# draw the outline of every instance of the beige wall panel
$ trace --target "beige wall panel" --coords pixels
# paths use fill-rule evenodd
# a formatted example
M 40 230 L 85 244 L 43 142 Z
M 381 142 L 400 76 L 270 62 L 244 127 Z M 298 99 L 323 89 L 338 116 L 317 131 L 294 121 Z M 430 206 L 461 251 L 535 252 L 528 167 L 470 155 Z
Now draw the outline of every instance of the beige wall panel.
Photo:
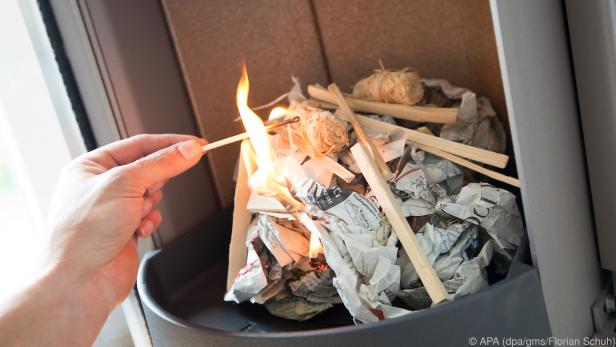
M 332 78 L 345 90 L 349 91 L 354 82 L 378 67 L 378 60 L 382 59 L 387 68 L 398 68 L 408 66 L 419 69 L 421 76 L 433 78 L 445 78 L 457 85 L 467 87 L 490 98 L 502 119 L 506 121 L 506 111 L 496 46 L 488 0 L 390 0 L 386 1 L 358 0 L 333 1 L 325 0 L 315 0 L 316 13 L 322 33 L 324 46 Z
M 240 75 L 242 59 L 246 61 L 251 84 L 251 105 L 260 105 L 287 91 L 291 85 L 290 75 L 295 75 L 305 82 L 327 83 L 327 73 L 309 0 L 293 1 L 244 0 L 238 1 L 208 0 L 162 0 L 201 132 L 208 140 L 213 141 L 244 131 L 241 123 L 232 122 L 238 115 L 235 104 L 235 88 Z M 208 156 L 217 189 L 224 206 L 232 205 L 234 186 L 232 175 L 239 151 L 239 144 L 214 150 Z

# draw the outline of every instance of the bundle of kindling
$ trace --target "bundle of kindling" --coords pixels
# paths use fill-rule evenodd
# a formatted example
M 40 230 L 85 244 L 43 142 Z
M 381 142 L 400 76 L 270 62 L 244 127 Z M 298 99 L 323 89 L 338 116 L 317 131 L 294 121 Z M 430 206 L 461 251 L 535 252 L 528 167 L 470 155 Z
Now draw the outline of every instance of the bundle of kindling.
M 242 143 L 238 170 L 226 301 L 262 305 L 273 315 L 299 321 L 310 319 L 336 305 L 343 304 L 356 323 L 364 323 L 403 315 L 480 291 L 505 274 L 524 233 L 522 220 L 511 188 L 520 182 L 497 171 L 507 164 L 505 131 L 487 97 L 478 97 L 470 90 L 450 85 L 446 80 L 421 79 L 417 71 L 406 69 L 394 71 L 380 70 L 356 83 L 351 95 L 343 94 L 336 85 L 307 87 L 309 98 L 305 97 L 297 80 L 288 96 L 288 107 L 271 112 L 270 122 L 287 121 L 283 126 L 266 129 L 256 114 L 247 106 L 248 80 L 245 73 L 238 87 L 238 106 L 249 138 Z

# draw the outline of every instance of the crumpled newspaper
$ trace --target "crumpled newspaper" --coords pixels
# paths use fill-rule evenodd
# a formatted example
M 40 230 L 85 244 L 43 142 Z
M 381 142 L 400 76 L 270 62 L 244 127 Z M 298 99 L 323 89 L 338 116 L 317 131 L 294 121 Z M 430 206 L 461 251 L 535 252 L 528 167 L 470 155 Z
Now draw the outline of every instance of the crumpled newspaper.
M 413 310 L 428 308 L 431 301 L 404 250 L 397 247 L 398 240 L 390 225 L 372 201 L 363 195 L 338 188 L 328 189 L 311 180 L 291 175 L 293 195 L 308 205 L 311 215 L 304 213 L 295 222 L 263 215 L 255 219 L 249 230 L 248 262 L 225 297 L 227 301 L 262 303 L 273 314 L 287 319 L 302 320 L 308 319 L 330 308 L 333 304 L 342 302 L 356 321 L 364 323 L 400 316 L 413 311 L 391 305 L 394 298 L 399 298 Z M 469 184 L 456 195 L 439 198 L 436 203 L 436 211 L 416 235 L 419 242 L 448 292 L 456 297 L 473 293 L 488 285 L 485 269 L 492 259 L 493 251 L 518 245 L 521 237 L 522 227 L 514 196 L 507 191 L 484 184 Z M 329 269 L 323 272 L 314 272 L 304 258 L 294 259 L 285 243 L 276 244 L 285 232 L 295 232 L 307 241 L 309 233 L 315 233 L 320 237 Z M 482 245 L 479 236 L 483 229 L 491 238 Z M 450 176 L 434 174 L 430 176 L 437 181 Z M 282 267 L 278 259 L 285 259 L 286 265 Z M 421 164 L 426 165 L 426 158 L 422 158 Z
M 371 128 L 366 127 L 364 130 L 367 135 L 380 153 L 385 162 L 389 162 L 402 156 L 404 153 L 407 140 L 407 135 L 405 131 L 401 129 L 395 129 L 385 133 L 377 131 Z M 353 172 L 357 174 L 361 173 L 361 171 L 357 165 L 349 149 L 339 152 L 339 159 Z M 389 116 L 370 115 L 369 117 L 377 120 L 396 125 L 396 124 L 393 118 Z M 356 135 L 353 131 L 349 143 L 356 143 L 357 141 Z
M 258 231 L 260 239 L 275 258 L 280 266 L 285 266 L 299 262 L 308 254 L 309 246 L 309 240 L 303 234 L 276 223 L 273 218 L 265 215 L 261 215 L 257 217 L 258 223 Z
M 391 301 L 400 287 L 400 269 L 397 264 L 398 240 L 390 225 L 371 200 L 360 194 L 338 188 L 329 189 L 301 176 L 289 175 L 295 197 L 307 204 L 312 216 L 304 213 L 298 215 L 300 219 L 292 222 L 261 215 L 255 219 L 249 230 L 250 239 L 247 243 L 248 249 L 248 263 L 240 272 L 231 289 L 225 296 L 226 301 L 263 303 L 271 313 L 285 318 L 299 320 L 308 319 L 337 303 L 342 301 L 357 322 L 376 321 L 409 313 L 410 311 L 392 306 Z M 328 272 L 316 272 L 308 266 L 304 251 L 305 243 L 308 239 L 305 232 L 296 230 L 294 224 L 301 223 L 307 232 L 315 233 L 320 237 L 329 268 Z
M 462 188 L 456 196 L 444 196 L 438 199 L 435 207 L 436 211 L 431 217 L 431 221 L 425 224 L 416 236 L 427 257 L 448 291 L 456 297 L 473 293 L 487 286 L 485 270 L 492 258 L 493 250 L 508 257 L 506 250 L 513 250 L 520 244 L 523 233 L 523 226 L 514 195 L 508 191 L 486 184 L 472 183 Z M 401 269 L 400 290 L 395 294 L 414 310 L 429 307 L 431 300 L 422 286 L 418 276 L 406 253 L 400 252 L 398 263 Z M 483 246 L 481 252 L 478 252 L 481 232 L 485 232 L 490 238 Z
M 224 301 L 234 301 L 238 304 L 258 295 L 268 284 L 267 269 L 270 264 L 264 249 L 265 247 L 258 237 L 258 229 L 256 219 L 250 226 L 248 231 L 249 239 L 246 244 L 248 249 L 246 265 L 240 271 L 236 277 L 232 286 L 228 292 L 224 296 Z
M 288 296 L 281 299 L 270 300 L 264 303 L 265 308 L 272 314 L 279 317 L 292 320 L 303 321 L 309 319 L 326 310 L 334 306 L 331 303 L 310 301 L 304 298 L 295 296 Z
M 452 278 L 457 268 L 465 259 L 465 253 L 471 249 L 474 241 L 478 236 L 478 230 L 477 226 L 471 223 L 453 218 L 444 218 L 436 215 L 415 234 L 429 261 L 434 267 L 440 279 L 444 281 Z M 402 272 L 401 279 L 401 284 L 402 288 L 412 288 L 417 286 L 419 282 L 419 277 L 405 252 L 400 252 L 400 256 L 398 260 Z
M 333 279 L 336 275 L 330 267 L 326 271 L 310 271 L 304 272 L 298 269 L 292 270 L 298 275 L 293 278 L 289 279 L 287 283 L 291 293 L 295 296 L 306 298 L 309 302 L 341 303 L 341 300 L 333 284 Z
M 306 225 L 316 229 L 311 231 L 319 234 L 328 264 L 336 274 L 333 282 L 343 302 L 355 320 L 364 323 L 398 316 L 409 313 L 410 311 L 392 306 L 391 301 L 395 292 L 399 289 L 400 270 L 396 262 L 398 249 L 396 245 L 398 240 L 389 223 L 370 200 L 360 194 L 339 189 L 327 189 L 309 180 L 298 178 L 293 181 L 294 192 L 297 198 L 314 207 L 312 211 L 314 219 L 304 221 Z
M 331 173 L 325 174 L 311 166 L 305 155 L 275 136 L 272 143 L 277 150 L 277 159 L 290 172 L 286 176 L 293 195 L 307 206 L 307 213 L 289 214 L 279 202 L 275 204 L 263 197 L 251 196 L 251 205 L 258 214 L 249 228 L 247 265 L 241 270 L 224 299 L 230 301 L 263 304 L 269 312 L 280 317 L 297 320 L 309 319 L 338 303 L 344 304 L 356 322 L 370 322 L 404 315 L 413 311 L 391 305 L 394 299 L 399 298 L 413 310 L 430 307 L 431 301 L 405 251 L 398 247 L 398 240 L 389 223 L 379 210 L 378 203 L 371 193 L 361 189 L 348 190 L 335 186 Z M 387 161 L 400 158 L 391 187 L 412 225 L 417 225 L 416 237 L 449 293 L 456 297 L 473 293 L 487 286 L 486 268 L 491 261 L 501 264 L 500 254 L 506 255 L 521 242 L 523 226 L 514 195 L 505 190 L 482 184 L 470 184 L 463 188 L 463 172 L 449 161 L 406 146 L 406 134 L 386 133 L 368 133 Z M 479 141 L 493 148 L 499 137 L 491 122 L 498 121 L 487 99 L 479 98 L 466 89 L 453 87 L 443 80 L 426 80 L 426 101 L 445 107 L 460 106 L 460 115 L 458 124 L 443 127 L 442 137 L 450 136 L 457 141 L 473 144 Z M 308 256 L 310 234 L 319 235 L 328 267 L 313 269 Z M 287 97 L 298 102 L 304 100 L 298 80 L 294 79 L 295 85 Z M 344 150 L 338 153 L 339 159 L 353 170 L 355 162 Z M 385 121 L 394 123 L 391 117 L 373 116 Z M 493 261 L 493 251 L 498 253 Z
M 426 92 L 427 103 L 434 106 L 449 107 L 459 103 L 458 121 L 454 124 L 447 124 L 442 127 L 440 131 L 440 137 L 496 152 L 503 153 L 506 149 L 506 132 L 500 120 L 496 117 L 496 113 L 488 99 L 484 97 L 477 98 L 475 93 L 465 88 L 452 86 L 447 80 L 441 79 L 422 79 Z
M 487 280 L 486 269 L 490 262 L 493 256 L 494 244 L 492 240 L 488 240 L 483 246 L 479 254 L 470 260 L 466 260 L 457 267 L 452 278 L 443 282 L 444 286 L 448 293 L 453 294 L 453 298 L 475 293 L 489 285 Z M 416 288 L 404 289 L 397 292 L 397 297 L 407 304 L 413 309 L 421 309 L 429 307 L 432 302 L 427 292 L 424 287 L 414 287 Z
M 364 196 L 355 192 L 336 187 L 330 189 L 326 188 L 314 181 L 297 176 L 292 176 L 293 190 L 294 196 L 308 204 L 309 213 L 316 214 L 324 212 L 341 220 L 345 223 L 351 226 L 357 226 L 365 229 L 367 234 L 373 235 L 377 242 L 384 245 L 391 234 L 391 227 L 389 223 L 373 202 Z
M 444 199 L 436 203 L 437 207 L 440 211 L 457 218 L 483 227 L 500 249 L 509 250 L 515 249 L 521 242 L 523 236 L 524 230 L 522 219 L 516 203 L 515 195 L 505 189 L 499 188 L 483 183 L 471 183 L 461 189 L 460 193 L 452 200 Z
M 330 308 L 334 305 L 342 302 L 335 287 L 332 282 L 335 275 L 333 270 L 329 269 L 322 271 L 314 271 L 308 263 L 302 263 L 295 267 L 282 269 L 280 280 L 272 282 L 271 286 L 266 287 L 258 296 L 251 298 L 251 302 L 262 304 L 274 315 L 284 318 L 301 321 L 308 319 Z
M 422 151 L 417 151 L 414 145 L 411 149 L 411 155 L 417 166 L 420 167 L 426 176 L 427 182 L 430 186 L 432 190 L 436 195 L 436 198 L 442 198 L 446 196 L 454 195 L 458 193 L 462 187 L 463 183 L 463 174 L 461 169 L 456 165 L 450 161 L 430 154 Z
M 393 182 L 394 194 L 401 202 L 401 206 L 405 216 L 423 216 L 433 214 L 435 211 L 436 199 L 423 169 L 417 165 L 409 163 L 404 166 L 404 168 Z
M 401 168 L 394 179 L 391 187 L 394 194 L 400 202 L 403 211 L 406 217 L 413 216 L 426 216 L 435 213 L 437 200 L 452 195 L 457 194 L 461 189 L 463 181 L 462 171 L 455 165 L 449 161 L 426 153 L 422 151 L 417 151 L 413 148 L 409 147 L 412 151 L 411 155 L 415 162 L 399 163 Z M 368 197 L 372 197 L 372 193 L 368 192 Z M 401 161 L 405 159 L 404 156 Z
M 346 224 L 335 216 L 323 213 L 320 218 L 320 224 L 326 231 L 321 234 L 328 265 L 335 271 L 336 275 L 333 282 L 343 302 L 355 320 L 362 323 L 371 322 L 394 317 L 410 313 L 410 311 L 392 306 L 391 301 L 395 292 L 399 289 L 400 270 L 396 262 L 398 248 L 396 247 L 397 239 L 395 233 L 391 233 L 385 245 L 381 245 L 361 227 Z

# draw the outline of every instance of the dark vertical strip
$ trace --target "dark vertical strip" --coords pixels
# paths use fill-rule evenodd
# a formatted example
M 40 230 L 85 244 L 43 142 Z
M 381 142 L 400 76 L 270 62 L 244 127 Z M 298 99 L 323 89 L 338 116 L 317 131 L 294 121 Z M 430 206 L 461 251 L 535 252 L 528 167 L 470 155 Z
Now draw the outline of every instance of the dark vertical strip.
M 88 150 L 92 150 L 98 147 L 94 135 L 89 119 L 78 88 L 70 62 L 66 54 L 64 44 L 55 18 L 49 0 L 37 0 L 38 6 L 41 12 L 46 31 L 49 38 L 56 62 L 62 78 L 69 99 L 85 145 Z
M 159 7 L 166 24 L 166 30 L 168 39 L 173 49 L 173 54 L 176 65 L 182 80 L 182 84 L 183 90 L 188 100 L 188 104 L 191 110 L 194 129 L 199 133 L 199 136 L 205 138 L 205 134 L 203 133 L 202 128 L 198 123 L 199 123 L 194 101 L 189 91 L 185 74 L 185 70 L 182 65 L 180 57 L 178 55 L 178 48 L 172 30 L 169 26 L 169 19 L 167 11 L 163 2 L 161 0 Z M 214 182 L 213 178 L 210 182 L 211 189 L 216 195 L 216 202 L 219 209 L 223 206 L 221 206 L 223 199 L 221 193 Z M 215 173 L 210 162 L 206 156 L 203 161 L 210 177 L 215 177 Z M 159 241 L 162 247 L 162 240 Z
M 597 248 L 599 245 L 597 226 L 597 222 L 596 209 L 594 205 L 595 201 L 593 198 L 593 191 L 591 187 L 590 177 L 590 170 L 588 157 L 587 140 L 585 139 L 584 128 L 582 122 L 582 112 L 580 104 L 579 85 L 575 71 L 575 62 L 571 37 L 571 31 L 572 29 L 569 23 L 567 8 L 565 2 L 561 2 L 561 6 L 566 29 L 565 32 L 567 39 L 567 46 L 570 63 L 570 73 L 574 86 L 573 90 L 575 95 L 575 100 L 579 133 L 581 139 L 582 153 L 584 160 L 584 170 L 586 174 L 585 186 L 588 187 L 589 197 L 589 203 L 593 213 L 591 214 L 594 233 L 593 235 Z M 600 261 L 599 253 L 597 253 L 597 259 Z M 602 273 L 605 278 L 607 273 Z
M 326 52 L 319 19 L 314 0 L 308 0 L 310 5 L 310 12 L 311 10 L 317 37 L 319 44 L 320 49 L 326 72 L 327 78 L 329 83 L 332 83 L 333 81 L 330 69 L 330 67 Z

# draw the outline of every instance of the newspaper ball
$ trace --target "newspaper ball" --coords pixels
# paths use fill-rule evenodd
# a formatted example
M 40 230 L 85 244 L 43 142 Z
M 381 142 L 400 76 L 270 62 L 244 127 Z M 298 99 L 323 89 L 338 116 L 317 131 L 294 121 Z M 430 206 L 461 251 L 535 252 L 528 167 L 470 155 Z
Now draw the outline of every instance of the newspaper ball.
M 398 71 L 390 71 L 383 69 L 379 69 L 369 76 L 356 83 L 353 89 L 353 96 L 357 98 L 368 100 L 409 105 L 414 105 L 423 99 L 424 91 L 421 82 L 421 78 L 417 72 L 406 69 Z

